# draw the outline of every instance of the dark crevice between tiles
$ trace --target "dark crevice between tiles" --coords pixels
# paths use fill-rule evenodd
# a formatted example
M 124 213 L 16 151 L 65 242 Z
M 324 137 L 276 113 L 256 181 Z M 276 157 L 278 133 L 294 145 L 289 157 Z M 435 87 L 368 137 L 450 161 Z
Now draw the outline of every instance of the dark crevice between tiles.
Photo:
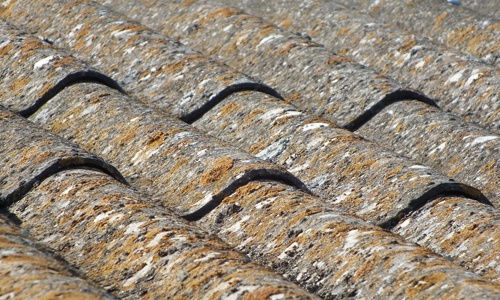
M 63 158 L 56 161 L 28 181 L 23 183 L 15 190 L 3 197 L 0 197 L 0 209 L 7 207 L 23 198 L 31 189 L 37 186 L 46 179 L 60 172 L 75 169 L 87 169 L 96 170 L 107 174 L 124 184 L 128 185 L 127 181 L 115 167 L 101 160 L 93 158 L 73 157 L 68 158 Z
M 419 101 L 427 104 L 434 107 L 439 108 L 439 107 L 435 101 L 429 98 L 424 95 L 414 91 L 408 90 L 399 90 L 394 92 L 387 94 L 384 98 L 368 109 L 360 115 L 354 120 L 347 124 L 343 126 L 346 129 L 353 132 L 357 130 L 369 121 L 384 109 L 392 104 L 403 101 Z
M 47 91 L 43 96 L 36 100 L 34 104 L 27 108 L 18 112 L 22 116 L 27 118 L 33 114 L 48 101 L 55 96 L 64 89 L 69 86 L 80 83 L 89 82 L 98 83 L 103 84 L 124 94 L 126 94 L 125 90 L 120 87 L 118 83 L 109 77 L 98 72 L 89 70 L 85 70 L 87 71 L 82 71 L 73 73 L 68 75 Z
M 234 193 L 238 189 L 252 182 L 259 181 L 272 181 L 284 183 L 284 184 L 295 187 L 302 191 L 312 195 L 312 192 L 308 189 L 306 185 L 297 178 L 286 171 L 282 171 L 269 169 L 257 169 L 248 171 L 242 176 L 233 182 L 223 190 L 212 197 L 210 201 L 202 207 L 193 213 L 182 216 L 185 219 L 189 221 L 197 221 L 201 219 L 221 204 L 224 199 Z
M 432 188 L 419 197 L 411 201 L 407 207 L 402 210 L 394 217 L 378 225 L 383 228 L 389 230 L 393 229 L 403 219 L 408 215 L 421 209 L 427 204 L 439 198 L 446 197 L 461 197 L 475 200 L 487 205 L 493 206 L 493 204 L 484 196 L 480 190 L 464 184 L 458 183 L 443 183 Z
M 249 82 L 244 82 L 231 85 L 222 90 L 199 108 L 181 117 L 181 120 L 189 124 L 193 123 L 199 119 L 205 114 L 226 98 L 235 93 L 249 91 L 256 91 L 264 93 L 282 100 L 284 99 L 276 90 L 267 85 L 261 83 Z

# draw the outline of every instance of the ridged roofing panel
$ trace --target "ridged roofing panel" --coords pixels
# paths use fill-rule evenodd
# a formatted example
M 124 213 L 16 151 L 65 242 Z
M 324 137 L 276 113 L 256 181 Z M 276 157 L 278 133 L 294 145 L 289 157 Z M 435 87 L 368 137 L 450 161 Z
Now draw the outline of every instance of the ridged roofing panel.
M 284 166 L 307 184 L 312 191 L 321 196 L 334 207 L 341 208 L 375 223 L 382 224 L 388 229 L 399 224 L 405 224 L 406 231 L 402 232 L 402 236 L 413 242 L 423 242 L 413 233 L 428 229 L 420 227 L 420 222 L 404 223 L 406 215 L 420 214 L 422 209 L 433 215 L 439 214 L 430 203 L 443 201 L 437 196 L 458 193 L 465 195 L 474 196 L 474 190 L 453 182 L 436 172 L 431 168 L 416 164 L 382 149 L 378 146 L 336 126 L 324 119 L 309 117 L 292 106 L 260 94 L 250 92 L 231 96 L 197 121 L 194 125 L 241 147 L 257 156 Z M 441 254 L 453 259 L 481 274 L 487 269 L 490 279 L 500 279 L 500 273 L 486 265 L 494 263 L 496 256 L 482 256 L 484 245 L 476 240 L 478 247 L 470 247 L 474 242 L 474 237 L 461 235 L 451 230 L 436 230 L 433 235 L 426 240 L 426 246 Z M 451 218 L 461 218 L 461 224 L 488 229 L 490 235 L 500 234 L 497 222 L 496 210 L 490 206 L 482 204 L 474 205 L 474 209 L 467 208 L 472 200 L 464 199 L 463 203 L 457 203 Z M 456 247 L 468 244 L 469 261 L 456 255 Z M 450 238 L 450 231 L 455 233 L 453 246 L 444 242 Z M 483 221 L 474 215 L 488 216 Z M 497 187 L 493 184 L 492 191 Z
M 347 58 L 338 55 L 309 40 L 280 29 L 255 17 L 247 15 L 235 9 L 207 1 L 199 1 L 184 5 L 183 1 L 170 1 L 161 5 L 164 18 L 161 25 L 162 33 L 180 37 L 180 41 L 208 54 L 226 61 L 234 68 L 262 79 L 268 84 L 276 88 L 289 101 L 309 112 L 319 115 L 330 115 L 339 125 L 357 124 L 388 104 L 405 96 L 431 103 L 433 101 L 418 93 L 401 87 L 397 82 L 382 76 Z M 174 12 L 172 18 L 167 17 Z M 207 39 L 207 35 L 213 38 Z
M 79 57 L 89 61 L 118 81 L 120 85 L 143 101 L 157 106 L 178 117 L 190 118 L 202 113 L 231 93 L 242 90 L 258 90 L 277 95 L 273 89 L 210 59 L 138 23 L 129 20 L 125 17 L 95 3 L 63 1 L 52 7 L 41 10 L 46 4 L 34 1 L 29 4 L 33 13 L 27 16 L 26 24 L 20 23 L 32 29 L 47 28 L 44 32 L 37 33 L 53 40 L 55 44 L 71 48 Z M 25 10 L 26 3 L 12 1 L 9 8 L 1 15 L 19 23 L 18 10 Z
M 458 269 L 449 261 L 368 223 L 340 212 L 323 207 L 318 199 L 293 190 L 286 186 L 276 183 L 252 183 L 239 189 L 205 218 L 200 221 L 210 227 L 217 234 L 240 249 L 249 252 L 252 257 L 276 268 L 288 278 L 297 282 L 327 299 L 347 298 L 366 299 L 413 299 L 432 298 L 453 299 L 473 297 L 483 298 L 498 297 L 498 287 L 477 279 L 475 275 Z
M 454 179 L 478 188 L 496 206 L 500 206 L 500 136 L 470 125 L 457 121 L 456 116 L 414 101 L 403 101 L 395 104 L 380 113 L 357 131 L 359 134 L 377 142 L 382 145 L 393 149 L 402 155 L 409 157 L 415 161 L 425 164 L 438 170 L 442 170 L 447 175 Z
M 32 116 L 33 121 L 62 136 L 77 142 L 90 151 L 97 153 L 112 163 L 120 170 L 130 183 L 150 195 L 156 197 L 181 215 L 190 215 L 194 218 L 205 213 L 236 188 L 252 180 L 260 178 L 273 179 L 286 182 L 307 189 L 301 182 L 282 168 L 259 159 L 203 133 L 177 119 L 171 118 L 156 111 L 133 99 L 102 85 L 82 83 L 63 90 Z
M 114 81 L 61 50 L 53 47 L 48 43 L 28 35 L 0 18 L 0 63 L 3 67 L 0 72 L 3 87 L 0 91 L 3 105 L 24 114 L 32 113 L 45 102 L 66 86 L 78 81 L 92 81 L 101 82 L 115 88 L 120 89 Z
M 120 184 L 105 174 L 88 170 L 72 170 L 59 173 L 49 178 L 11 208 L 23 222 L 23 226 L 57 251 L 72 263 L 81 266 L 88 276 L 124 299 L 201 299 L 205 297 L 212 299 L 227 298 L 242 296 L 258 299 L 273 299 L 272 295 L 281 295 L 282 299 L 318 299 L 268 269 L 251 262 L 247 257 L 234 250 L 222 241 L 174 215 L 162 206 L 151 204 L 149 200 L 140 197 L 131 189 Z M 54 226 L 47 226 L 48 220 Z
M 233 95 L 192 124 L 231 143 L 235 143 L 244 149 L 257 156 L 283 166 L 303 181 L 311 190 L 332 203 L 378 224 L 384 224 L 398 218 L 399 213 L 407 213 L 439 194 L 448 193 L 457 193 L 468 194 L 472 189 L 454 182 L 429 168 L 423 167 L 383 149 L 344 129 L 340 129 L 325 119 L 311 117 L 276 99 L 266 99 L 265 95 L 250 92 Z
M 112 299 L 116 298 L 77 275 L 80 273 L 66 262 L 54 256 L 49 250 L 34 242 L 32 238 L 10 221 L 2 214 L 0 218 L 0 296 L 4 299 L 67 299 L 84 300 Z
M 428 37 L 451 48 L 476 56 L 488 62 L 496 65 L 500 64 L 500 42 L 500 20 L 488 17 L 462 6 L 451 5 L 445 1 L 425 0 L 416 1 L 408 0 L 403 1 L 397 0 L 366 1 L 362 0 L 352 0 L 350 1 L 336 1 L 344 5 L 349 5 L 359 10 L 369 11 L 377 20 L 388 23 L 395 23 L 403 29 L 414 32 L 422 36 Z
M 392 230 L 410 240 L 433 251 L 437 252 L 468 268 L 478 274 L 495 282 L 500 282 L 500 267 L 497 262 L 500 258 L 500 254 L 498 250 L 500 246 L 500 214 L 498 210 L 492 207 L 488 207 L 469 199 L 449 197 L 451 198 L 439 198 L 423 207 L 423 208 L 404 219 Z M 445 248 L 447 253 L 443 253 Z
M 86 167 L 100 169 L 114 176 L 120 180 L 125 181 L 120 173 L 111 165 L 97 157 L 84 151 L 77 145 L 64 140 L 36 126 L 30 122 L 14 113 L 0 106 L 0 160 L 2 167 L 0 171 L 0 203 L 2 207 L 18 200 L 32 188 L 49 176 L 64 169 L 78 167 Z
M 496 132 L 500 132 L 500 74 L 498 69 L 477 59 L 437 45 L 426 39 L 404 31 L 391 24 L 378 23 L 364 11 L 352 10 L 330 1 L 274 1 L 271 6 L 268 1 L 238 1 L 238 5 L 234 1 L 226 0 L 225 3 L 242 7 L 250 12 L 266 18 L 291 31 L 302 32 L 311 36 L 315 41 L 323 43 L 331 49 L 354 58 L 358 61 L 397 79 L 401 82 L 407 84 L 433 98 L 442 108 L 453 111 L 469 121 L 481 124 Z

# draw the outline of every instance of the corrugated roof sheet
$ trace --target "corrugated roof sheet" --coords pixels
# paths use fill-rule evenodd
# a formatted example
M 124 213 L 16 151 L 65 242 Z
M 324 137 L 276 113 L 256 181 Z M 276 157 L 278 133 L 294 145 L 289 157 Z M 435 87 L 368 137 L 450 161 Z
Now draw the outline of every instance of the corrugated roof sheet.
M 32 295 L 46 299 L 59 297 L 149 299 L 296 299 L 371 298 L 498 299 L 500 293 L 498 187 L 498 104 L 494 87 L 498 79 L 496 67 L 474 58 L 461 61 L 462 53 L 424 39 L 418 28 L 413 35 L 383 21 L 374 10 L 371 16 L 332 2 L 279 2 L 242 1 L 238 9 L 211 1 L 101 1 L 137 20 L 133 20 L 93 1 L 54 0 L 25 2 L 13 0 L 2 3 L 0 30 L 0 59 L 5 67 L 1 70 L 0 117 L 1 131 L 0 162 L 1 243 L 0 270 L 7 288 L 0 286 L 0 297 L 27 299 Z M 427 18 L 425 10 L 385 1 L 383 7 Z M 488 23 L 493 20 L 460 7 L 459 12 Z M 53 288 L 54 294 L 40 290 L 40 282 Z M 268 17 L 284 27 L 277 27 L 258 16 Z M 395 48 L 403 60 L 393 63 L 394 53 Z M 414 69 L 423 60 L 425 73 Z M 43 262 L 40 267 L 26 259 Z M 329 35 L 344 42 L 335 44 Z M 442 111 L 441 106 L 461 115 Z M 255 17 L 239 9 L 254 11 Z M 457 106 L 457 99 L 468 99 Z M 289 29 L 310 34 L 291 33 Z

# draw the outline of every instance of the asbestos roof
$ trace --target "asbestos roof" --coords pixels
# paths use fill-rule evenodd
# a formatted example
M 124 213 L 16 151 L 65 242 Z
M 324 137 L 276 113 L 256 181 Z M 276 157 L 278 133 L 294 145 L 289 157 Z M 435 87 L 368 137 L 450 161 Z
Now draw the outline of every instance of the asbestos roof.
M 500 299 L 500 84 L 498 8 L 494 1 L 319 1 L 102 0 L 94 1 L 53 0 L 39 1 L 7 0 L 0 5 L 0 299 L 396 299 Z

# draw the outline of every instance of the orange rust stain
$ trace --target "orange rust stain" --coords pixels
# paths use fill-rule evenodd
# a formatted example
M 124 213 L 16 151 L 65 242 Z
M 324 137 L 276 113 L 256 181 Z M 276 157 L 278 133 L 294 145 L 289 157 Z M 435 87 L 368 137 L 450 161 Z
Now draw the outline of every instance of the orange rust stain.
M 73 64 L 78 61 L 76 58 L 69 56 L 64 56 L 53 63 L 53 64 L 55 67 L 59 67 L 61 66 Z
M 1 48 L 0 49 L 0 57 L 3 56 L 4 56 L 12 50 L 13 46 L 12 44 L 7 44 L 7 45 Z
M 334 64 L 338 64 L 352 62 L 352 59 L 349 58 L 344 56 L 336 56 L 329 59 L 328 59 L 327 63 L 330 65 Z
M 11 83 L 10 88 L 14 93 L 15 96 L 19 95 L 23 90 L 26 85 L 31 81 L 31 79 L 27 77 L 22 76 L 18 78 L 13 82 Z
M 434 19 L 434 24 L 437 26 L 439 26 L 442 22 L 447 16 L 449 14 L 446 12 L 444 12 L 439 15 L 439 16 Z
M 231 16 L 236 15 L 239 13 L 237 9 L 229 7 L 230 8 L 223 8 L 213 11 L 206 15 L 206 18 L 215 18 L 219 16 L 226 18 Z
M 407 286 L 406 293 L 407 297 L 412 299 L 415 298 L 423 291 L 446 280 L 449 276 L 448 274 L 442 273 L 435 273 L 423 277 L 419 280 L 418 281 L 416 280 Z
M 227 104 L 221 109 L 220 115 L 221 113 L 221 116 L 225 116 L 230 113 L 234 111 L 239 109 L 240 107 L 240 106 L 232 102 Z
M 407 52 L 416 45 L 416 41 L 413 39 L 409 38 L 405 38 L 405 40 L 403 44 L 398 50 L 401 52 Z
M 287 54 L 294 48 L 298 46 L 298 44 L 294 42 L 288 42 L 277 52 L 281 55 Z
M 211 169 L 206 172 L 200 177 L 200 181 L 202 185 L 202 186 L 206 186 L 211 183 L 218 181 L 224 174 L 232 168 L 234 164 L 234 160 L 232 158 L 228 157 L 225 157 L 218 159 L 213 165 Z
M 158 147 L 165 141 L 166 135 L 164 132 L 156 132 L 151 136 L 150 136 L 147 142 L 146 141 L 147 146 L 156 148 Z

